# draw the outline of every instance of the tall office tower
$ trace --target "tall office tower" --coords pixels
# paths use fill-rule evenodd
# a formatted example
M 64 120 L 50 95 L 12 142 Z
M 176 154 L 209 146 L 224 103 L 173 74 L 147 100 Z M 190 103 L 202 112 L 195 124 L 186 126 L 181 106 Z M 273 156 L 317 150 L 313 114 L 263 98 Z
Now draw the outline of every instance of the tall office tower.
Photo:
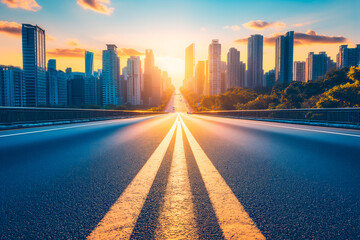
M 185 50 L 185 73 L 184 86 L 190 90 L 194 92 L 195 90 L 194 76 L 195 66 L 195 44 L 191 43 Z
M 336 64 L 338 69 L 345 67 L 354 66 L 358 66 L 360 63 L 360 44 L 357 44 L 355 48 L 348 48 L 348 46 L 346 45 L 341 45 L 339 48 L 339 52 L 337 55 L 337 62 Z
M 143 101 L 143 104 L 147 106 L 150 105 L 151 105 L 152 93 L 152 78 L 154 66 L 154 55 L 152 50 L 151 49 L 147 49 L 145 50 L 144 69 L 144 74 L 143 78 L 144 82 Z
M 248 63 L 247 78 L 247 82 L 246 87 L 248 88 L 252 88 L 259 87 L 263 85 L 263 36 L 258 34 L 256 34 L 248 38 L 248 58 L 247 65 Z
M 322 77 L 329 71 L 334 67 L 334 64 L 329 61 L 332 61 L 327 55 L 325 52 L 321 52 L 318 54 L 314 54 L 313 52 L 309 52 L 307 60 L 306 58 L 306 82 L 314 80 L 316 80 Z
M 273 87 L 275 84 L 275 70 L 271 70 L 267 72 L 264 75 L 264 86 L 267 87 Z
M 221 93 L 221 44 L 219 44 L 219 40 L 212 40 L 212 42 L 209 46 L 209 52 L 208 50 L 209 56 L 208 55 L 209 66 L 209 95 L 217 95 Z
M 306 68 L 306 62 L 302 61 L 295 61 L 294 64 L 293 81 L 305 82 Z
M 102 58 L 103 62 L 102 75 L 102 105 L 106 106 L 107 105 L 117 105 L 121 104 L 119 80 L 120 80 L 120 65 L 119 58 L 117 52 L 117 46 L 113 44 L 107 44 L 107 50 L 103 50 L 103 54 Z
M 199 96 L 204 94 L 204 88 L 206 75 L 205 72 L 205 61 L 198 61 L 197 66 L 196 64 L 195 77 L 195 83 L 196 81 L 195 88 L 195 93 Z
M 98 102 L 97 97 L 98 97 L 97 90 L 97 79 L 93 76 L 88 76 L 84 78 L 84 99 L 85 105 L 97 105 Z
M 204 89 L 203 94 L 206 96 L 210 95 L 209 94 L 209 62 L 207 59 L 205 62 L 205 76 Z
M 85 51 L 85 77 L 89 77 L 94 75 L 94 70 L 93 72 L 94 66 L 94 56 L 93 52 Z
M 285 36 L 280 36 L 276 39 L 275 58 L 275 66 L 276 82 L 282 83 L 287 82 L 291 82 L 293 79 L 293 60 L 294 38 L 294 31 L 290 31 L 285 34 Z
M 66 73 L 60 70 L 58 70 L 57 73 L 57 79 L 58 101 L 58 106 L 66 106 L 68 101 L 67 90 L 67 80 Z
M 221 93 L 225 93 L 227 89 L 226 88 L 226 77 L 227 63 L 225 61 L 221 61 Z
M 122 70 L 121 80 L 122 82 L 122 88 L 123 92 L 122 90 L 123 96 L 123 103 L 127 103 L 128 102 L 127 95 L 127 91 L 128 87 L 127 82 L 127 67 L 123 67 Z
M 227 62 L 226 81 L 226 90 L 233 87 L 239 87 L 240 85 L 240 53 L 237 49 L 233 48 L 230 48 L 228 53 L 227 56 Z
M 127 101 L 132 105 L 140 105 L 141 103 L 141 66 L 140 57 L 131 56 L 127 61 L 127 90 Z
M 240 87 L 245 88 L 246 80 L 246 64 L 241 61 L 240 60 L 239 67 L 239 86 L 237 87 Z
M 161 104 L 162 96 L 163 91 L 161 81 L 161 71 L 158 67 L 154 67 L 153 69 L 152 78 L 152 86 L 151 101 L 151 105 L 152 105 L 156 106 Z
M 22 41 L 23 63 L 23 75 L 25 87 L 25 106 L 37 107 L 38 106 L 43 106 L 47 104 L 46 79 L 46 58 L 45 35 L 45 30 L 36 25 L 24 24 L 22 26 Z
M 71 106 L 82 107 L 85 103 L 85 74 L 83 73 L 73 72 L 71 75 L 70 79 L 68 81 L 68 105 Z
M 24 89 L 23 74 L 21 69 L 17 67 L 0 65 L 0 106 L 9 106 L 22 107 L 24 104 Z
M 54 59 L 50 59 L 49 61 L 48 59 L 47 76 L 47 101 L 48 99 L 47 105 L 51 106 L 55 106 L 58 105 L 58 83 L 56 65 L 56 60 Z
M 162 74 L 162 80 L 163 88 L 162 86 L 163 91 L 168 91 L 171 87 L 172 83 L 171 82 L 171 78 L 168 76 L 168 72 L 167 71 L 163 71 Z

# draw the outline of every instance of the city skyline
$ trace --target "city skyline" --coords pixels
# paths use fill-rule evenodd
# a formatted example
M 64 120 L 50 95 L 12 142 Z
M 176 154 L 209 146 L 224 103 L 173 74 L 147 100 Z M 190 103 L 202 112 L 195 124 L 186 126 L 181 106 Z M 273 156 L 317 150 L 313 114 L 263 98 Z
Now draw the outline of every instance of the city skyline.
M 247 43 L 243 40 L 254 34 L 262 34 L 264 38 L 264 72 L 275 67 L 275 50 L 274 37 L 292 29 L 295 33 L 294 61 L 305 61 L 308 52 L 320 52 L 325 51 L 335 61 L 339 45 L 346 44 L 353 48 L 355 43 L 360 41 L 360 37 L 356 29 L 356 23 L 359 18 L 356 14 L 356 2 L 350 1 L 296 1 L 289 3 L 282 1 L 262 2 L 256 5 L 251 3 L 227 1 L 221 3 L 198 1 L 190 3 L 186 1 L 174 8 L 174 3 L 166 3 L 159 1 L 151 3 L 141 2 L 136 4 L 125 1 L 118 2 L 112 1 L 107 4 L 102 2 L 95 6 L 85 6 L 83 1 L 64 1 L 60 3 L 41 1 L 13 1 L 13 6 L 9 1 L 3 0 L 0 6 L 1 17 L 0 22 L 1 55 L 0 62 L 5 65 L 22 66 L 21 41 L 17 30 L 20 23 L 36 24 L 45 29 L 47 34 L 47 59 L 57 59 L 58 68 L 64 71 L 66 67 L 71 67 L 76 71 L 85 71 L 82 53 L 86 50 L 94 52 L 94 69 L 101 69 L 101 52 L 105 43 L 113 43 L 119 46 L 121 69 L 126 65 L 127 58 L 131 55 L 139 55 L 143 63 L 145 49 L 152 49 L 156 55 L 155 64 L 169 73 L 176 83 L 183 81 L 185 61 L 183 49 L 193 41 L 197 47 L 195 51 L 196 61 L 207 59 L 207 46 L 212 39 L 219 39 L 222 44 L 222 53 L 221 60 L 224 61 L 229 48 L 234 47 L 241 52 L 241 61 L 247 63 Z M 210 17 L 217 9 L 223 13 L 219 18 L 211 19 Z M 131 15 L 134 10 L 143 17 L 136 19 Z M 15 4 L 17 2 L 29 3 L 27 5 Z M 239 15 L 237 9 L 244 9 Z M 207 9 L 199 14 L 199 9 Z M 161 17 L 156 17 L 157 13 L 162 13 Z M 274 18 L 275 13 L 282 18 Z M 151 19 L 146 22 L 140 19 Z M 175 14 L 173 9 L 177 9 Z

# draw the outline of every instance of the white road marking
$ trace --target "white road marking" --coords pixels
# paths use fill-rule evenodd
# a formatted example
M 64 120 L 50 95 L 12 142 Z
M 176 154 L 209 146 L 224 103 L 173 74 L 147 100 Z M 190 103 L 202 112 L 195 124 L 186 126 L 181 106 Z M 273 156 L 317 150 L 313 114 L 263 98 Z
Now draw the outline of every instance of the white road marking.
M 212 163 L 211 161 L 193 136 L 180 117 L 181 122 L 200 171 L 202 177 L 215 213 L 218 219 L 219 225 L 223 232 L 225 239 L 266 239 L 246 212 L 241 204 L 223 178 Z
M 154 180 L 169 146 L 177 125 L 178 119 L 177 119 L 163 140 L 148 160 L 129 185 L 110 209 L 98 225 L 87 238 L 90 239 L 130 239 L 132 232 L 142 208 L 148 195 Z
M 288 126 L 284 126 L 272 124 L 267 124 L 257 123 L 259 122 L 255 120 L 239 119 L 237 120 L 250 121 L 251 121 L 251 124 L 264 126 L 275 127 L 281 128 L 298 130 L 303 131 L 315 132 L 322 133 L 338 135 L 348 136 L 355 137 L 359 137 L 360 139 L 360 135 L 344 133 L 335 132 L 329 131 L 319 130 L 304 128 L 292 127 Z M 200 116 L 196 116 L 200 118 L 204 118 L 206 117 Z M 233 125 L 237 125 L 239 124 L 235 124 Z M 220 122 L 222 121 L 217 121 Z
M 190 185 L 183 141 L 181 124 L 179 121 L 178 124 L 176 134 L 175 146 L 166 188 L 163 205 L 161 207 L 157 228 L 155 232 L 155 239 L 199 239 L 197 231 L 198 229 L 194 214 L 193 199 Z

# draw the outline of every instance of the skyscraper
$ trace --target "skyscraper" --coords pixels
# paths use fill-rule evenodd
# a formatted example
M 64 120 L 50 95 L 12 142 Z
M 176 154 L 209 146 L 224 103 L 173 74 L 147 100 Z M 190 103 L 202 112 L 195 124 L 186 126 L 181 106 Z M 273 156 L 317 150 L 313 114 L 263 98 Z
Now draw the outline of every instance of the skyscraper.
M 140 105 L 141 103 L 141 66 L 140 57 L 131 56 L 127 61 L 127 90 L 128 88 L 127 95 L 127 101 L 132 105 Z
M 195 69 L 195 44 L 191 43 L 185 50 L 185 76 L 184 85 L 189 89 L 192 91 L 195 91 L 194 75 Z
M 209 46 L 208 56 L 209 66 L 209 95 L 216 95 L 221 93 L 221 44 L 219 44 L 219 40 L 212 40 L 212 42 Z
M 275 70 L 271 70 L 267 72 L 264 75 L 264 86 L 266 87 L 270 87 L 274 86 L 275 82 Z
M 306 68 L 306 62 L 302 61 L 296 61 L 295 63 L 294 61 L 294 66 L 293 81 L 296 81 L 305 82 Z
M 246 80 L 246 64 L 241 61 L 240 60 L 239 69 L 239 87 L 245 88 Z
M 48 103 L 46 103 L 50 106 L 54 106 L 58 105 L 58 83 L 56 65 L 56 61 L 55 59 L 51 59 L 49 60 L 48 60 L 47 79 L 47 97 Z
M 322 77 L 333 68 L 335 67 L 334 62 L 329 58 L 325 52 L 321 52 L 318 54 L 314 54 L 313 52 L 309 52 L 307 60 L 306 58 L 306 82 L 314 80 L 318 80 L 321 76 Z
M 94 66 L 93 61 L 94 56 L 93 52 L 85 51 L 85 77 L 88 77 L 93 76 L 93 71 L 94 67 L 92 66 Z
M 107 50 L 103 50 L 103 54 L 102 58 L 103 62 L 102 75 L 102 97 L 103 105 L 117 105 L 121 104 L 120 93 L 120 88 L 119 84 L 120 80 L 120 63 L 117 51 L 117 46 L 113 44 L 107 44 Z
M 230 48 L 228 53 L 227 56 L 227 62 L 226 81 L 226 87 L 224 88 L 228 89 L 234 87 L 239 87 L 240 85 L 240 53 L 237 49 L 233 48 Z
M 58 106 L 66 106 L 67 104 L 68 99 L 67 92 L 67 80 L 66 73 L 60 70 L 58 70 L 57 73 L 57 77 L 58 101 Z
M 25 106 L 30 106 L 34 107 L 39 106 L 43 106 L 47 104 L 46 81 L 46 58 L 45 35 L 45 30 L 36 25 L 24 24 L 22 26 L 22 41 L 23 63 L 23 70 L 25 97 Z
M 294 37 L 294 31 L 290 31 L 285 34 L 285 36 L 280 36 L 276 39 L 275 58 L 275 72 L 276 82 L 282 83 L 287 82 L 291 82 L 293 79 L 293 59 Z
M 144 77 L 143 75 L 144 85 L 143 102 L 145 106 L 151 105 L 152 93 L 152 80 L 154 65 L 154 55 L 152 50 L 151 49 L 147 49 L 145 50 L 144 69 Z
M 195 93 L 198 95 L 203 95 L 204 93 L 205 77 L 205 61 L 198 61 L 197 66 L 196 64 L 195 77 L 195 83 L 196 81 L 195 88 Z
M 258 87 L 263 85 L 263 36 L 258 34 L 256 34 L 248 38 L 248 58 L 247 65 L 248 63 L 247 78 L 247 82 L 246 87 L 251 88 L 253 88 Z
M 337 55 L 337 68 L 339 69 L 345 67 L 354 66 L 358 66 L 360 63 L 360 44 L 357 44 L 355 48 L 348 48 L 348 46 L 346 45 L 341 45 L 339 48 L 339 52 Z
M 24 104 L 24 86 L 22 74 L 23 74 L 21 69 L 17 67 L 0 65 L 0 106 L 11 106 L 22 107 Z

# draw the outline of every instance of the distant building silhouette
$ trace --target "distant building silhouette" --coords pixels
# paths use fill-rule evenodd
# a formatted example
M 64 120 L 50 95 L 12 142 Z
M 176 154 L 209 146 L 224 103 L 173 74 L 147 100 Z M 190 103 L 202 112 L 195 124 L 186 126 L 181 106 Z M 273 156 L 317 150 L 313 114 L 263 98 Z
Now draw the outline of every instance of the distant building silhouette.
M 346 45 L 341 45 L 339 48 L 339 52 L 337 55 L 337 60 L 336 64 L 338 69 L 345 67 L 354 66 L 358 66 L 360 63 L 360 44 L 357 44 L 355 48 L 348 48 L 348 46 Z
M 307 60 L 306 58 L 306 82 L 314 80 L 317 80 L 322 77 L 336 66 L 334 62 L 330 59 L 325 52 L 321 52 L 318 54 L 314 54 L 313 52 L 309 52 Z
M 281 36 L 277 37 L 276 41 L 275 56 L 275 72 L 276 82 L 282 83 L 287 82 L 291 82 L 293 79 L 293 61 L 294 39 L 294 31 L 290 31 L 285 34 L 285 36 Z
M 246 87 L 248 88 L 252 88 L 259 87 L 263 85 L 263 36 L 258 34 L 256 34 L 248 38 L 248 58 L 247 65 L 248 63 L 247 78 L 247 82 Z
M 264 86 L 267 87 L 273 87 L 275 84 L 275 71 L 274 69 L 269 71 L 264 74 Z
M 68 105 L 74 107 L 83 107 L 85 104 L 85 73 L 73 72 L 72 71 L 70 79 L 68 81 Z
M 46 59 L 45 36 L 45 30 L 36 25 L 24 24 L 22 26 L 22 41 L 23 63 L 23 73 L 25 88 L 25 106 L 34 107 L 41 106 L 45 106 L 47 103 L 46 66 Z
M 237 87 L 240 87 L 245 88 L 246 80 L 246 64 L 241 61 L 240 60 L 239 67 L 239 86 Z
M 191 43 L 185 50 L 185 73 L 184 86 L 185 86 L 190 90 L 194 92 L 195 92 L 195 83 L 194 79 L 195 67 L 195 44 Z
M 24 106 L 24 102 L 25 98 L 24 93 L 25 93 L 24 88 L 23 76 L 22 75 L 23 73 L 21 69 L 17 67 L 0 65 L 0 106 L 11 106 L 20 107 Z
M 109 105 L 118 105 L 122 104 L 121 99 L 121 94 L 120 96 L 121 91 L 120 80 L 120 63 L 117 51 L 117 46 L 113 44 L 107 44 L 107 50 L 103 50 L 103 54 L 102 58 L 103 62 L 102 75 L 102 103 L 104 106 Z
M 200 96 L 201 95 L 205 94 L 204 93 L 205 77 L 206 77 L 205 72 L 205 61 L 198 61 L 197 66 L 196 64 L 195 77 L 195 93 Z
M 140 105 L 141 103 L 141 66 L 140 57 L 131 56 L 127 61 L 127 102 L 131 104 L 132 105 Z
M 293 81 L 305 82 L 306 78 L 305 79 L 306 73 L 306 62 L 304 61 L 295 61 L 294 64 Z
M 221 45 L 217 39 L 216 40 L 212 40 L 212 42 L 209 46 L 208 57 L 208 87 L 208 94 L 211 95 L 216 95 L 221 93 Z
M 240 87 L 240 70 L 241 72 L 240 63 L 240 53 L 237 49 L 233 48 L 230 48 L 228 53 L 227 56 L 227 62 L 226 81 L 226 89 L 228 89 L 234 87 Z
M 50 59 L 48 60 L 47 77 L 47 101 L 48 99 L 47 105 L 52 106 L 54 106 L 58 105 L 58 73 L 56 67 L 56 60 L 54 59 Z
M 143 83 L 144 81 L 143 101 L 144 105 L 148 106 L 151 105 L 152 105 L 152 83 L 154 67 L 155 67 L 154 62 L 154 55 L 152 50 L 150 49 L 146 49 L 145 51 L 144 68 Z
M 88 77 L 93 76 L 94 70 L 94 56 L 93 52 L 85 51 L 85 77 Z

